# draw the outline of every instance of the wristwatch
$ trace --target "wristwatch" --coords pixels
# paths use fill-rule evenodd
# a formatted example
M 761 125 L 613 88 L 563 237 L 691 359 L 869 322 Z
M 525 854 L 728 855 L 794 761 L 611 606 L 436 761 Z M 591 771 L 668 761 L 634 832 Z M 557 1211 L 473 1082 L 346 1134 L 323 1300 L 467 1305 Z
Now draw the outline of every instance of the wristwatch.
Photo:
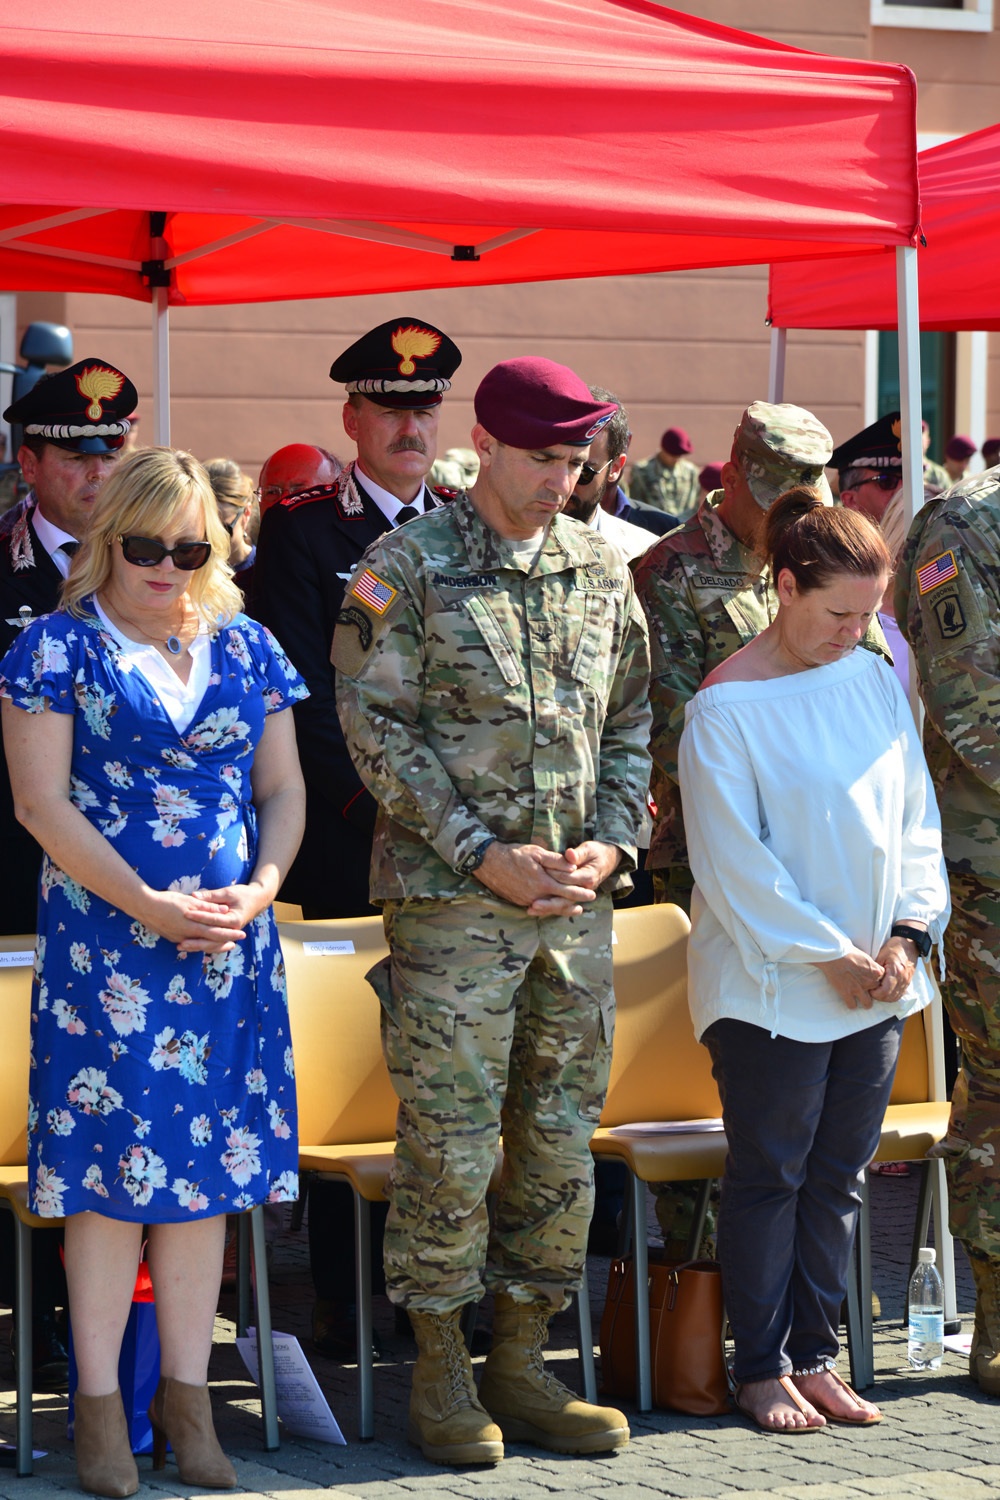
M 490 846 L 497 841 L 495 835 L 490 835 L 481 841 L 473 850 L 457 867 L 458 872 L 464 875 L 472 875 L 479 869 Z
M 931 952 L 932 942 L 930 935 L 927 931 L 905 922 L 897 922 L 891 926 L 890 937 L 901 937 L 914 943 L 920 958 L 927 958 Z

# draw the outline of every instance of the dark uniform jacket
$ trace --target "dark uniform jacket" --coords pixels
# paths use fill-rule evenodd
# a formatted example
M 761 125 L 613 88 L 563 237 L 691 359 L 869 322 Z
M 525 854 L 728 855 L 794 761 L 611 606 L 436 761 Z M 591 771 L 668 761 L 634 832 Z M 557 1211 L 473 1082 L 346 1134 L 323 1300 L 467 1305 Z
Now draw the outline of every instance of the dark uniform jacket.
M 31 523 L 34 506 L 22 514 L 8 534 L 0 536 L 0 657 L 8 650 L 23 624 L 56 609 L 63 577 L 39 540 Z M 40 847 L 15 818 L 6 758 L 0 748 L 0 932 L 7 934 L 35 932 L 37 917 L 37 887 L 42 855 Z
M 301 904 L 316 915 L 336 917 L 370 914 L 369 871 L 377 805 L 356 773 L 345 743 L 336 710 L 335 675 L 330 659 L 334 629 L 347 582 L 367 547 L 390 528 L 385 517 L 354 476 L 354 486 L 362 505 L 356 503 L 344 473 L 335 485 L 314 488 L 269 508 L 263 517 L 254 572 L 255 617 L 271 629 L 307 683 L 311 697 L 294 707 L 298 748 L 307 790 L 306 827 L 302 846 L 280 893 L 283 900 Z M 436 503 L 454 498 L 454 491 L 430 491 Z

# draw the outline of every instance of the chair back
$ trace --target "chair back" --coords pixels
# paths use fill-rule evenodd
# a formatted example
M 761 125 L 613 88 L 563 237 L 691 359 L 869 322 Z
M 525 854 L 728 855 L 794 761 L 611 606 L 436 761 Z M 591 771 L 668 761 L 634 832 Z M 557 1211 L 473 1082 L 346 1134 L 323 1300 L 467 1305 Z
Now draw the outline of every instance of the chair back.
M 903 1104 L 922 1103 L 931 1100 L 928 1031 L 929 1007 L 906 1018 L 902 1034 L 899 1057 L 889 1104 Z
M 296 1075 L 300 1147 L 372 1143 L 394 1140 L 397 1101 L 383 1058 L 380 1035 L 380 1004 L 364 974 L 388 952 L 380 916 L 278 924 L 286 971 Z
M 686 915 L 676 905 L 660 904 L 654 906 L 627 908 L 615 912 L 613 959 L 617 1014 L 609 1089 L 600 1125 L 607 1127 L 646 1122 L 681 1121 L 719 1116 L 722 1110 L 707 1051 L 695 1038 L 687 1000 L 687 942 L 690 925 Z
M 32 963 L 35 935 L 0 936 L 0 1166 L 23 1166 L 27 1160 L 27 1114 L 28 1110 Z M 12 964 L 9 958 L 27 956 L 26 962 Z

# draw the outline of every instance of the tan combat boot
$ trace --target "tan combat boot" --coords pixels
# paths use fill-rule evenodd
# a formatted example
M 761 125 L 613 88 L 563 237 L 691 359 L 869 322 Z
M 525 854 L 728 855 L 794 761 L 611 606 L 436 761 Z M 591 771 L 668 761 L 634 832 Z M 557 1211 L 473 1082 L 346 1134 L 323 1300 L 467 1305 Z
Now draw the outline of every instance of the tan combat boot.
M 459 1465 L 499 1462 L 503 1457 L 503 1435 L 478 1400 L 469 1356 L 459 1327 L 460 1311 L 440 1315 L 408 1310 L 419 1354 L 413 1372 L 408 1431 L 410 1441 L 420 1446 L 425 1457 L 434 1463 Z
M 595 1406 L 581 1399 L 545 1370 L 542 1353 L 548 1334 L 549 1309 L 517 1303 L 507 1294 L 497 1294 L 495 1301 L 492 1350 L 486 1359 L 479 1396 L 508 1441 L 524 1441 L 555 1452 L 582 1454 L 604 1452 L 627 1444 L 630 1434 L 625 1416 L 615 1408 Z
M 969 1258 L 974 1277 L 976 1289 L 975 1323 L 969 1359 L 969 1373 L 984 1393 L 1000 1397 L 1000 1259 L 969 1254 Z

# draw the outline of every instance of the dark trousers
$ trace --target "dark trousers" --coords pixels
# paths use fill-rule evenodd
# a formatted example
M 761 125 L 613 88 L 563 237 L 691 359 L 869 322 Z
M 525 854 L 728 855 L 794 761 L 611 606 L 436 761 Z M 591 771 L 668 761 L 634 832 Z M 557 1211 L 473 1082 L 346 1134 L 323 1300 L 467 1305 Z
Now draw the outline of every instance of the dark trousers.
M 775 1377 L 837 1357 L 838 1331 L 859 1207 L 861 1178 L 876 1149 L 895 1070 L 903 1024 L 893 1018 L 830 1043 L 798 1043 L 742 1021 L 726 1019 L 714 1023 L 703 1035 L 720 1093 L 728 1147 L 719 1218 L 718 1247 L 727 1310 L 735 1342 L 734 1378 L 740 1383 Z

